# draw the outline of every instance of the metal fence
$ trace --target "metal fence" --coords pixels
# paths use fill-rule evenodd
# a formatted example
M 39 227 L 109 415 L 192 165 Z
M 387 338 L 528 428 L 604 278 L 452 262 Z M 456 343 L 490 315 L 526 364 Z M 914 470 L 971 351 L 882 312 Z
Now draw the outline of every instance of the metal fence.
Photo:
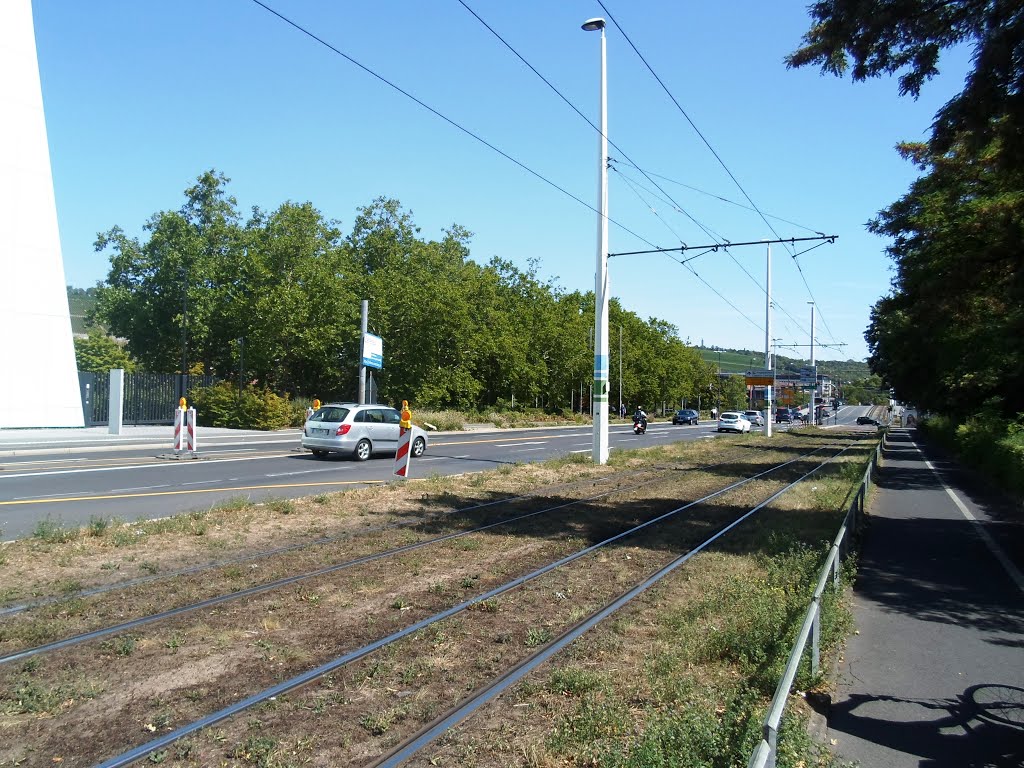
M 808 639 L 811 638 L 811 674 L 817 676 L 820 665 L 820 637 L 821 599 L 831 580 L 833 588 L 838 587 L 840 569 L 842 560 L 849 552 L 853 536 L 861 525 L 864 512 L 867 488 L 871 480 L 873 471 L 880 458 L 884 437 L 873 453 L 823 567 L 809 607 L 772 700 L 769 710 L 762 724 L 762 738 L 754 750 L 748 762 L 748 768 L 775 768 L 778 732 L 790 690 L 804 655 Z
M 174 416 L 180 397 L 185 396 L 191 388 L 209 386 L 221 380 L 218 376 L 208 376 L 149 373 L 125 373 L 125 382 L 123 423 L 136 425 L 145 424 L 173 424 Z M 109 423 L 109 375 L 79 371 L 79 377 L 86 426 L 105 425 Z

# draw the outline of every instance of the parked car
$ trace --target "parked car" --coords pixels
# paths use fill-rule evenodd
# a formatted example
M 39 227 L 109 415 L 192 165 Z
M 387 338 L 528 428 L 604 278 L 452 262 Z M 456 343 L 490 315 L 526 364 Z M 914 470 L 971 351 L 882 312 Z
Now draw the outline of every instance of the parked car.
M 395 453 L 399 444 L 401 414 L 394 408 L 375 404 L 331 403 L 318 408 L 305 422 L 301 442 L 303 448 L 310 450 L 315 457 L 322 458 L 333 452 L 348 455 L 360 461 L 366 461 L 374 453 Z M 411 455 L 415 458 L 423 455 L 427 447 L 427 434 L 421 429 L 413 424 L 410 445 Z
M 724 412 L 719 416 L 717 432 L 732 431 L 742 434 L 750 431 L 751 425 L 743 413 L 737 412 Z
M 862 415 L 857 417 L 856 422 L 857 425 L 871 425 L 878 426 L 878 422 L 874 419 L 866 415 Z
M 756 410 L 747 410 L 742 413 L 753 426 L 762 427 L 764 426 L 764 418 L 761 412 Z
M 791 422 L 794 420 L 794 414 L 793 410 L 787 407 L 776 408 L 775 419 L 776 423 Z
M 697 425 L 699 422 L 699 415 L 695 410 L 689 409 L 682 409 L 675 412 L 672 419 L 672 425 L 688 424 Z

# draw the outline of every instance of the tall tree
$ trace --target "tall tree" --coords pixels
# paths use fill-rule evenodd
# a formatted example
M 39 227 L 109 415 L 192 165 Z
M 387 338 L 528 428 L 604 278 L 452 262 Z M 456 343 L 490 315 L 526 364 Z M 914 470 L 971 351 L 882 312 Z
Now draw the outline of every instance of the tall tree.
M 826 0 L 810 7 L 814 22 L 801 47 L 788 58 L 789 66 L 820 65 L 825 72 L 842 76 L 851 65 L 854 80 L 899 72 L 901 93 L 917 97 L 926 81 L 937 73 L 940 51 L 956 44 L 969 44 L 974 48 L 973 66 L 962 91 L 938 112 L 928 144 L 900 144 L 899 151 L 924 173 L 903 198 L 881 212 L 869 228 L 893 239 L 888 252 L 898 266 L 890 295 L 875 304 L 867 333 L 873 370 L 895 386 L 899 396 L 961 418 L 992 400 L 1008 414 L 1015 411 L 1024 359 L 1024 272 L 1019 248 L 1024 225 L 1024 4 L 1007 0 Z
M 804 45 L 786 58 L 789 66 L 819 65 L 824 72 L 841 76 L 849 70 L 854 81 L 886 74 L 900 73 L 900 94 L 917 97 L 926 81 L 938 74 L 941 50 L 962 43 L 973 47 L 973 67 L 966 79 L 965 88 L 939 111 L 934 127 L 933 150 L 943 152 L 966 139 L 971 150 L 978 150 L 997 138 L 1002 140 L 1004 164 L 1018 166 L 1024 154 L 1024 6 L 1017 0 L 823 0 L 809 7 L 813 23 L 803 40 Z
M 186 202 L 180 210 L 157 213 L 142 228 L 150 235 L 144 243 L 128 237 L 118 225 L 97 236 L 96 251 L 111 251 L 107 284 L 98 291 L 97 315 L 108 322 L 111 333 L 129 338 L 129 352 L 151 370 L 178 370 L 199 361 L 208 369 L 215 369 L 218 352 L 211 335 L 224 299 L 220 290 L 233 251 L 238 245 L 238 219 L 235 200 L 223 191 L 228 179 L 213 170 L 200 175 L 195 185 L 186 190 Z
M 872 231 L 894 238 L 888 252 L 898 265 L 892 295 L 876 303 L 866 337 L 871 347 L 871 366 L 902 394 L 920 405 L 949 413 L 970 414 L 983 402 L 998 397 L 1008 413 L 1015 413 L 1024 377 L 1024 263 L 1019 244 L 1024 236 L 1024 173 L 1007 168 L 1000 157 L 1001 143 L 997 140 L 979 157 L 963 144 L 940 156 L 919 144 L 902 145 L 901 151 L 927 170 L 905 196 L 881 213 L 871 225 Z

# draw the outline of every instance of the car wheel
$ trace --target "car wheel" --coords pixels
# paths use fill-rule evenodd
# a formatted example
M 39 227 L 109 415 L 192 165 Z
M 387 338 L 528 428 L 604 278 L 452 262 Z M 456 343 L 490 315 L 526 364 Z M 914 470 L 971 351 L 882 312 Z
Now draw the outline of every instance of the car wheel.
M 314 457 L 319 459 L 327 456 L 329 452 L 328 451 L 312 449 L 312 454 Z
M 417 437 L 413 442 L 411 448 L 411 454 L 413 458 L 417 458 L 423 455 L 426 449 L 426 442 L 423 437 Z
M 354 458 L 359 461 L 365 461 L 370 458 L 372 448 L 368 439 L 361 439 L 355 447 L 353 454 Z

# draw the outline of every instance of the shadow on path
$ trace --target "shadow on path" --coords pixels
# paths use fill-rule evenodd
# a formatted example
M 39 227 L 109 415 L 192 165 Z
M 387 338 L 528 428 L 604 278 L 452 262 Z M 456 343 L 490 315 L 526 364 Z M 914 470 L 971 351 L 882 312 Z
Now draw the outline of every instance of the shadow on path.
M 829 717 L 829 728 L 838 735 L 845 734 L 907 754 L 921 757 L 921 768 L 1020 768 L 1024 763 L 1024 688 L 999 684 L 974 685 L 950 699 L 914 699 L 856 694 L 841 702 L 832 705 Z M 922 713 L 934 713 L 931 718 L 922 719 Z

